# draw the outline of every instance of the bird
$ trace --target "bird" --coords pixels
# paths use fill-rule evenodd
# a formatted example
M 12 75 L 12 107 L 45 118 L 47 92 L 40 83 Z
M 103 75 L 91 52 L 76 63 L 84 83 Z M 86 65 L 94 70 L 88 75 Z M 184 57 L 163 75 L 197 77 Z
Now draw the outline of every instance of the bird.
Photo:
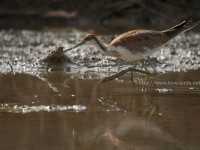
M 140 60 L 145 60 L 155 53 L 159 51 L 161 47 L 162 47 L 166 44 L 171 40 L 181 33 L 185 32 L 185 31 L 189 30 L 198 25 L 199 21 L 194 16 L 190 16 L 190 17 L 179 24 L 172 27 L 168 29 L 160 31 L 155 30 L 139 29 L 132 30 L 124 33 L 118 36 L 114 39 L 108 44 L 107 45 L 100 41 L 98 37 L 94 34 L 89 34 L 83 37 L 82 41 L 73 47 L 66 50 L 67 51 L 71 50 L 78 47 L 82 45 L 92 45 L 96 47 L 102 54 L 115 57 L 119 59 L 124 60 L 128 62 L 132 62 Z

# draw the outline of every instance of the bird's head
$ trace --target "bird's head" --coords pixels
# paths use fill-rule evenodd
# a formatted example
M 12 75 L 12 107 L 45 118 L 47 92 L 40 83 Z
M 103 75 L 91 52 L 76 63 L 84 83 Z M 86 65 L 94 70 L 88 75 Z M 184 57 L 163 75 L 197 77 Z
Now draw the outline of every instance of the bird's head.
M 85 36 L 84 37 L 82 41 L 85 41 L 85 44 L 89 45 L 94 43 L 91 42 L 94 42 L 96 38 L 96 35 L 94 34 L 89 34 Z
M 76 48 L 83 45 L 94 45 L 95 43 L 96 35 L 94 34 L 89 34 L 85 36 L 84 36 L 81 42 L 78 43 L 78 44 L 71 48 L 72 49 Z

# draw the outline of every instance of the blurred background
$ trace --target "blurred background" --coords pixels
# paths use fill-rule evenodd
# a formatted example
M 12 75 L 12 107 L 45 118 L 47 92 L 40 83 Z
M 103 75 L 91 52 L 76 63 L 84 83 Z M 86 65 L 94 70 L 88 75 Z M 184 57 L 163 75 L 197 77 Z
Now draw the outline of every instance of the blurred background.
M 179 21 L 183 20 L 192 14 L 200 16 L 200 0 L 156 0 L 152 1 L 146 0 L 99 0 L 101 1 L 90 0 L 34 0 L 35 1 L 29 0 L 24 1 L 18 0 L 1 0 L 0 11 L 0 28 L 8 28 L 12 27 L 19 28 L 40 28 L 48 26 L 52 27 L 69 26 L 85 27 L 98 26 L 108 26 L 114 28 L 118 28 L 127 29 L 140 26 L 157 26 L 160 28 L 168 27 L 170 23 L 171 24 L 175 24 Z

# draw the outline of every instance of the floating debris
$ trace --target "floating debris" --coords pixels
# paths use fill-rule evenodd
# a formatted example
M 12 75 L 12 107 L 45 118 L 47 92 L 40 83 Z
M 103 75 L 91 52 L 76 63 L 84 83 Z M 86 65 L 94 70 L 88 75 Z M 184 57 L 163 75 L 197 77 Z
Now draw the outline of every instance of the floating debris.
M 0 111 L 4 112 L 17 113 L 24 113 L 39 112 L 43 111 L 44 112 L 50 112 L 63 111 L 67 111 L 80 112 L 86 110 L 86 106 L 82 105 L 62 106 L 64 105 L 51 105 L 47 106 L 43 105 L 37 106 L 21 105 L 2 104 L 0 106 Z
M 169 93 L 173 91 L 172 89 L 163 88 L 161 89 L 156 89 L 156 91 L 158 91 L 160 93 Z
M 116 102 L 115 101 L 107 100 L 103 99 L 105 98 L 98 98 L 98 100 L 97 98 L 98 102 L 100 102 L 102 106 L 104 106 L 107 112 L 108 111 L 121 111 L 126 113 L 127 112 L 125 108 Z

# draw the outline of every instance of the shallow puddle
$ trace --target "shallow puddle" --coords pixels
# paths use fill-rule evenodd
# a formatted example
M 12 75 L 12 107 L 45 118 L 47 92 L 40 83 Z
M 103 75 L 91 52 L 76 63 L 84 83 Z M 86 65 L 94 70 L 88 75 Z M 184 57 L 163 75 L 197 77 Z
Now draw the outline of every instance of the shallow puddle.
M 155 68 L 161 72 L 157 76 L 144 80 L 142 75 L 134 74 L 134 84 L 132 83 L 130 73 L 110 82 L 100 84 L 99 81 L 104 77 L 115 73 L 123 68 L 129 66 L 126 63 L 121 66 L 115 63 L 115 59 L 102 56 L 89 48 L 89 52 L 79 53 L 79 50 L 75 51 L 80 55 L 71 59 L 75 62 L 82 65 L 72 64 L 66 64 L 64 68 L 69 65 L 70 70 L 64 70 L 60 69 L 49 72 L 43 66 L 38 64 L 35 59 L 46 55 L 50 47 L 63 42 L 65 33 L 60 34 L 48 33 L 36 33 L 29 30 L 28 35 L 32 35 L 29 40 L 26 40 L 25 32 L 14 31 L 3 31 L 0 33 L 5 35 L 8 42 L 13 32 L 20 37 L 13 40 L 22 39 L 17 46 L 13 43 L 0 41 L 5 44 L 1 46 L 1 57 L 0 66 L 1 70 L 0 79 L 0 149 L 10 150 L 15 149 L 23 150 L 28 149 L 68 149 L 72 150 L 77 149 L 84 150 L 103 149 L 110 150 L 114 149 L 129 150 L 200 150 L 200 144 L 200 80 L 199 76 L 200 72 L 199 68 L 199 43 L 196 43 L 196 48 L 191 46 L 190 53 L 184 54 L 181 58 L 179 54 L 175 55 L 163 50 L 158 58 L 162 64 L 158 64 Z M 89 57 L 86 59 L 87 54 L 94 55 L 94 58 Z M 13 68 L 6 63 L 9 59 Z M 109 67 L 95 67 L 103 64 Z M 182 63 L 175 63 L 180 58 Z M 198 34 L 195 34 L 196 38 L 200 38 Z M 16 46 L 16 51 L 11 50 Z M 34 37 L 38 36 L 36 42 Z M 68 48 L 70 43 L 66 43 Z M 81 61 L 83 57 L 86 61 Z M 113 68 L 108 66 L 113 64 Z M 183 67 L 185 62 L 187 66 Z M 178 52 L 183 51 L 179 49 Z M 180 71 L 187 70 L 187 72 Z

